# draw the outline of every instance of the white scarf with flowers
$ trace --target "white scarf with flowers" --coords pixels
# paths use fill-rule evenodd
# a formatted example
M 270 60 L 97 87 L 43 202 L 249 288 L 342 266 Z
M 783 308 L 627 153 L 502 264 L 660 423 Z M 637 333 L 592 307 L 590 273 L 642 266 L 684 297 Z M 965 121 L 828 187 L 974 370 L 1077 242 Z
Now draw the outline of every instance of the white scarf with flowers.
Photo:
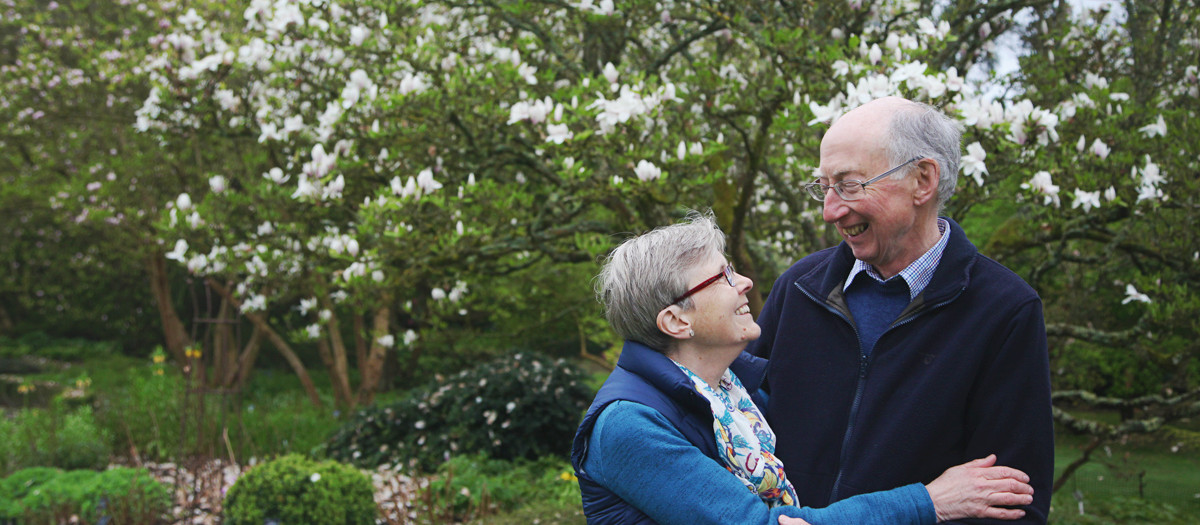
M 709 401 L 714 418 L 713 426 L 719 453 L 727 469 L 741 480 L 749 490 L 756 493 L 770 507 L 795 504 L 796 494 L 790 482 L 786 479 L 782 462 L 774 456 L 776 437 L 738 378 L 727 369 L 719 382 L 719 389 L 713 389 L 708 383 L 681 364 L 675 363 L 691 379 L 697 391 Z

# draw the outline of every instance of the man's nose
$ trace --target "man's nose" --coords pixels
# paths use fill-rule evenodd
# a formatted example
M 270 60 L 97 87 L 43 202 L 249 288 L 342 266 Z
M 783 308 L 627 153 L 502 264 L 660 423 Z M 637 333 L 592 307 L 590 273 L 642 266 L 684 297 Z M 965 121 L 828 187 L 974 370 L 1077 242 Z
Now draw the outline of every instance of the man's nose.
M 846 201 L 841 198 L 833 188 L 830 188 L 825 195 L 822 213 L 824 221 L 828 223 L 834 223 L 846 214 L 847 210 Z

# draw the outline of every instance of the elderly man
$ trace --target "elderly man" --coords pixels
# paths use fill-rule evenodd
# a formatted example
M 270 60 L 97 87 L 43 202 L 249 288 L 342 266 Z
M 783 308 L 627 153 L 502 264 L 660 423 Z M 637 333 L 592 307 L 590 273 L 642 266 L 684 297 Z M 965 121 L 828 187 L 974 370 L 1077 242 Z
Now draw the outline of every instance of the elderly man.
M 1047 347 L 1041 301 L 1033 289 L 1010 270 L 980 254 L 957 223 L 938 214 L 954 190 L 960 158 L 961 127 L 932 107 L 895 97 L 876 100 L 850 111 L 834 123 L 822 139 L 817 179 L 805 189 L 824 204 L 823 219 L 836 227 L 845 242 L 798 261 L 776 281 L 758 320 L 763 334 L 748 350 L 771 361 L 764 389 L 769 395 L 766 417 L 778 435 L 777 452 L 797 490 L 800 505 L 822 506 L 854 495 L 932 479 L 948 467 L 995 452 L 999 463 L 1028 473 L 1036 494 L 1021 523 L 1045 523 L 1049 507 L 1054 454 Z

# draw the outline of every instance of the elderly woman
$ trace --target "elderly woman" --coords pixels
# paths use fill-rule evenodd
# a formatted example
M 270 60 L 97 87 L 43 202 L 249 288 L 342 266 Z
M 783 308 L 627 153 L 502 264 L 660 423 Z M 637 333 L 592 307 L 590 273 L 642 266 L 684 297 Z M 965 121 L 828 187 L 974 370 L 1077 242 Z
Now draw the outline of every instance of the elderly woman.
M 753 281 L 736 273 L 724 256 L 724 237 L 711 216 L 694 213 L 683 223 L 658 229 L 625 242 L 612 252 L 598 278 L 597 290 L 612 328 L 626 340 L 617 366 L 598 393 L 575 436 L 572 457 L 589 523 L 780 524 L 820 523 L 857 524 L 923 524 L 970 517 L 1017 519 L 1025 512 L 997 506 L 1030 504 L 1032 497 L 1027 475 L 1014 469 L 994 466 L 995 456 L 951 468 L 928 485 L 914 484 L 883 492 L 860 495 L 821 509 L 793 507 L 794 491 L 786 476 L 784 466 L 774 455 L 775 437 L 751 394 L 757 392 L 766 362 L 741 351 L 760 334 L 745 296 Z

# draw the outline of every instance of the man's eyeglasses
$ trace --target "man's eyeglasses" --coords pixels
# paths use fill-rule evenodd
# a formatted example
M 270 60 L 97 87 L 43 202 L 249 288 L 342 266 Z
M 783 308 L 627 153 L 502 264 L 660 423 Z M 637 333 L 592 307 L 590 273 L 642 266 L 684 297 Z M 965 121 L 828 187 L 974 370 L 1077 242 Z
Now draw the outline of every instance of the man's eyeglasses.
M 727 282 L 731 287 L 736 287 L 735 282 L 735 272 L 734 267 L 730 264 L 726 264 L 719 273 L 705 280 L 673 300 L 671 304 L 675 304 L 707 287 L 717 281 L 723 276 Z
M 804 188 L 811 197 L 819 201 L 824 201 L 829 189 L 833 189 L 841 199 L 848 201 L 856 200 L 862 197 L 866 186 L 892 174 L 911 163 L 927 157 L 917 156 L 865 182 L 854 180 L 844 180 L 831 184 L 823 184 L 816 182 L 805 184 Z

